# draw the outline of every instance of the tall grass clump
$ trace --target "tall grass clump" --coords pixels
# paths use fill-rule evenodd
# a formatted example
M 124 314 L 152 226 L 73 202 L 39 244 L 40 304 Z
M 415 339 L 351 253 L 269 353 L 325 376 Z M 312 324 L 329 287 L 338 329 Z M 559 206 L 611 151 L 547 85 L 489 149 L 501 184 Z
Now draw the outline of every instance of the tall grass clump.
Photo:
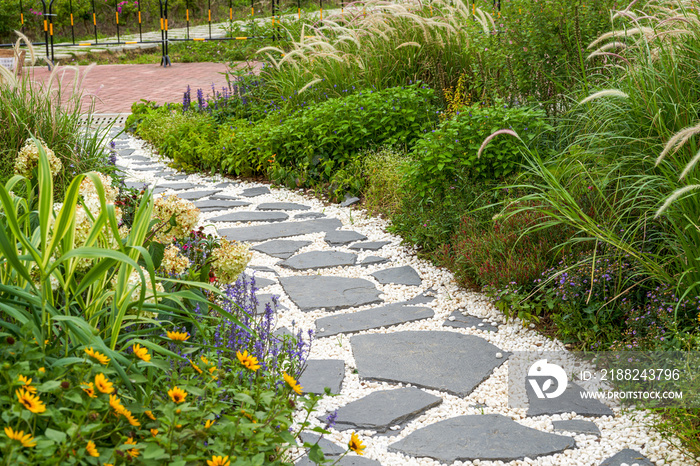
M 55 181 L 57 192 L 62 193 L 75 175 L 97 169 L 108 172 L 112 170 L 106 154 L 100 149 L 104 132 L 83 130 L 91 125 L 94 108 L 94 101 L 83 111 L 84 103 L 89 97 L 82 92 L 82 83 L 89 69 L 80 75 L 77 67 L 67 66 L 55 66 L 49 79 L 43 83 L 31 81 L 28 70 L 20 77 L 16 77 L 4 68 L 0 67 L 0 125 L 3 129 L 0 133 L 0 183 L 4 183 L 14 174 L 13 168 L 16 155 L 32 134 L 44 141 L 61 161 L 64 168 Z M 19 38 L 14 48 L 18 49 L 22 40 L 27 44 L 33 64 L 35 60 L 34 49 L 25 36 L 18 32 Z M 76 76 L 71 87 L 63 85 L 61 76 L 67 72 L 74 72 Z
M 261 73 L 266 82 L 277 95 L 298 95 L 292 99 L 305 99 L 310 95 L 342 96 L 342 91 L 350 89 L 380 89 L 397 86 L 420 80 L 431 87 L 444 88 L 454 85 L 460 70 L 471 67 L 471 58 L 465 51 L 470 41 L 471 15 L 468 2 L 459 1 L 453 4 L 440 0 L 434 1 L 430 7 L 418 1 L 395 3 L 377 0 L 371 0 L 363 3 L 350 4 L 344 13 L 335 15 L 309 27 L 303 26 L 298 38 L 292 37 L 291 50 L 286 51 L 276 47 L 266 47 L 258 51 L 272 64 Z

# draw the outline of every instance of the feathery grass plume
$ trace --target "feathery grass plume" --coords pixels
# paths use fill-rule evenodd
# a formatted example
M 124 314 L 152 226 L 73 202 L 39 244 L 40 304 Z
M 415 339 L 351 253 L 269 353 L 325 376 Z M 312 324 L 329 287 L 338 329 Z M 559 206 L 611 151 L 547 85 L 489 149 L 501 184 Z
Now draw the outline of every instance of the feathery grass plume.
M 481 9 L 477 8 L 476 9 L 477 14 L 478 12 L 478 17 L 476 17 L 477 22 L 481 25 L 485 34 L 489 34 L 488 23 Z
M 412 46 L 420 48 L 422 45 L 416 42 L 404 42 L 396 47 L 395 50 L 407 46 Z
M 35 49 L 30 40 L 22 32 L 14 30 L 14 33 L 19 37 L 15 45 L 15 49 L 19 52 L 20 40 L 24 42 L 29 52 L 31 65 L 35 65 L 36 61 L 36 54 Z
M 487 137 L 482 143 L 477 153 L 477 158 L 480 158 L 481 155 L 486 146 L 497 136 L 501 134 L 507 134 L 515 137 L 520 140 L 522 139 L 519 136 L 515 131 L 508 129 L 502 129 L 496 131 Z
M 602 46 L 590 54 L 588 55 L 587 59 L 592 59 L 590 58 L 600 55 L 604 54 L 602 53 L 614 48 L 618 49 L 623 49 L 628 48 L 626 44 L 622 42 L 615 41 L 606 44 Z
M 700 151 L 698 151 L 696 155 L 694 157 L 686 166 L 681 174 L 679 178 L 679 181 L 683 180 L 687 174 L 691 171 L 700 159 Z
M 4 66 L 0 66 L 0 85 L 7 85 L 11 89 L 17 88 L 19 81 L 12 72 Z
M 303 93 L 305 90 L 317 83 L 322 82 L 322 79 L 320 78 L 316 78 L 308 83 L 299 90 L 298 93 L 299 94 Z
M 279 65 L 278 63 L 270 54 L 266 52 L 265 54 L 275 67 L 279 72 L 280 69 Z
M 618 11 L 613 14 L 611 18 L 612 20 L 624 17 L 629 18 L 634 21 L 637 17 L 637 16 L 634 12 L 628 11 L 624 10 L 626 11 Z
M 611 96 L 615 96 L 623 98 L 628 98 L 629 96 L 625 93 L 619 90 L 613 89 L 609 89 L 607 90 L 603 90 L 590 95 L 579 102 L 579 105 L 583 104 L 598 98 Z
M 677 152 L 684 143 L 691 137 L 699 132 L 700 132 L 700 124 L 694 126 L 685 128 L 680 131 L 671 137 L 664 148 L 659 156 L 656 161 L 655 166 L 658 166 L 665 157 L 667 155 L 673 150 L 673 153 Z
M 655 219 L 659 217 L 671 204 L 680 198 L 680 197 L 689 192 L 700 189 L 700 185 L 690 185 L 683 188 L 681 188 L 673 192 L 673 193 L 664 203 L 657 211 L 654 217 Z
M 494 21 L 492 15 L 489 14 L 488 11 L 483 11 L 484 14 L 491 24 L 492 27 L 494 31 L 496 30 L 496 26 Z
M 605 33 L 600 36 L 588 45 L 587 49 L 592 49 L 601 42 L 606 40 L 610 38 L 625 37 L 636 36 L 634 35 L 643 34 L 646 38 L 654 34 L 654 30 L 649 27 L 636 27 L 636 28 L 617 30 Z

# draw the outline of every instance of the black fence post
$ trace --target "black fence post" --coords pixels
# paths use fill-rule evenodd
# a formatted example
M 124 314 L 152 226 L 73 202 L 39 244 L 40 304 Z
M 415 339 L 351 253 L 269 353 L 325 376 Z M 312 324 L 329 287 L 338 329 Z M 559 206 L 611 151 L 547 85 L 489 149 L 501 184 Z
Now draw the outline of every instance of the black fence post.
M 168 27 L 167 22 L 167 4 L 168 0 L 166 0 L 164 5 L 163 0 L 159 0 L 161 19 L 160 17 L 161 33 L 162 53 L 162 57 L 160 65 L 164 67 L 171 66 L 171 64 L 168 53 L 168 38 L 167 31 Z
M 209 36 L 210 41 L 212 37 L 211 22 L 211 0 L 208 0 L 208 17 L 209 35 Z
M 188 40 L 190 38 L 189 25 L 189 5 L 187 0 L 185 0 L 186 12 L 186 36 Z
M 52 12 L 52 8 L 54 0 L 50 0 L 49 5 L 49 29 L 51 52 L 51 60 L 52 64 L 55 64 L 54 48 L 53 27 L 53 16 L 55 16 Z
M 138 0 L 138 16 L 139 32 L 139 36 L 140 42 L 143 42 L 142 34 L 142 30 L 141 11 L 141 0 Z
M 72 6 L 72 0 L 69 1 L 70 13 L 71 32 L 72 40 L 72 44 L 75 45 L 74 23 L 73 9 Z
M 120 42 L 119 19 L 119 13 L 118 9 L 119 7 L 117 1 L 118 0 L 115 0 L 115 18 L 117 37 L 117 44 L 121 43 Z
M 97 32 L 96 21 L 96 15 L 95 4 L 95 0 L 92 0 L 93 18 L 94 32 L 95 40 L 95 44 L 99 43 L 98 42 Z
M 53 63 L 50 58 L 49 41 L 48 28 L 47 11 L 46 0 L 41 0 L 43 9 L 43 19 L 45 42 L 45 53 L 47 61 L 47 65 L 50 72 Z

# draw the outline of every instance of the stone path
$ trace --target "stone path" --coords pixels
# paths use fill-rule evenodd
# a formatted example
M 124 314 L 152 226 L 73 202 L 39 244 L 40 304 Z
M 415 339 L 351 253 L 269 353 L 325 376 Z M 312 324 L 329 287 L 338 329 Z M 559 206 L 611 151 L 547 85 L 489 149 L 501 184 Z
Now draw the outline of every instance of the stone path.
M 205 230 L 234 240 L 251 242 L 254 255 L 246 274 L 256 278 L 263 304 L 278 295 L 277 322 L 278 333 L 295 332 L 299 327 L 316 331 L 307 368 L 299 380 L 305 391 L 322 394 L 327 386 L 333 396 L 324 396 L 311 423 L 323 427 L 329 414 L 338 412 L 331 434 L 320 440 L 320 446 L 331 459 L 343 453 L 351 432 L 358 432 L 366 447 L 365 456 L 347 455 L 339 465 L 419 465 L 466 464 L 553 465 L 692 464 L 632 415 L 594 401 L 582 401 L 574 396 L 581 387 L 571 383 L 559 404 L 539 404 L 528 390 L 530 409 L 512 408 L 507 404 L 507 365 L 513 351 L 563 351 L 563 346 L 515 322 L 507 322 L 482 295 L 459 289 L 449 273 L 417 259 L 414 252 L 400 244 L 400 239 L 387 233 L 383 222 L 344 207 L 326 204 L 290 191 L 212 177 L 190 175 L 171 182 L 177 174 L 156 160 L 148 172 L 136 168 L 152 155 L 141 141 L 127 136 L 118 137 L 119 163 L 136 185 L 150 184 L 164 194 L 191 195 L 201 209 Z M 318 212 L 323 218 L 307 220 L 298 215 Z M 305 456 L 297 464 L 311 464 Z M 315 443 L 312 433 L 303 437 Z

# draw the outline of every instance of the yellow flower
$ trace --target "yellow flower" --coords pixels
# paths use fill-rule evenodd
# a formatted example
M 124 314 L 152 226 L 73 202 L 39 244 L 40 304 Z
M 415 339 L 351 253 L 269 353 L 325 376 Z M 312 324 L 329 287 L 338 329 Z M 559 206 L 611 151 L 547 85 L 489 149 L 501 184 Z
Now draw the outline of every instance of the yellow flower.
M 44 367 L 40 367 L 38 370 L 39 373 L 43 374 L 45 373 L 45 369 Z
M 207 365 L 211 364 L 210 363 L 207 358 L 202 355 L 201 357 L 200 355 L 200 358 L 202 361 L 203 362 Z
M 151 420 L 156 421 L 156 417 L 153 415 L 152 411 L 148 410 L 144 412 Z
M 247 350 L 242 353 L 238 352 L 237 351 L 236 355 L 239 360 L 242 364 L 244 366 L 249 369 L 253 371 L 257 371 L 260 367 L 257 358 L 253 357 L 252 355 L 248 355 Z
M 209 419 L 205 421 L 205 429 L 209 429 L 214 423 L 216 421 Z
M 125 416 L 130 424 L 131 425 L 137 427 L 141 425 L 139 421 L 132 415 L 131 411 L 130 411 L 125 408 L 119 413 Z
M 100 455 L 96 448 L 96 446 L 94 442 L 90 440 L 87 444 L 86 449 L 86 450 L 90 456 L 95 457 L 99 457 Z
M 34 440 L 31 434 L 24 434 L 24 431 L 15 431 L 9 426 L 4 429 L 5 433 L 9 439 L 19 441 L 23 446 L 28 448 L 36 446 L 36 442 L 32 441 Z
M 133 458 L 139 456 L 139 450 L 135 449 L 131 449 L 127 450 L 127 453 Z M 135 445 L 138 443 L 132 438 L 128 438 L 125 443 L 125 444 L 130 445 Z
M 27 392 L 32 393 L 36 393 L 37 389 L 33 386 L 31 385 L 32 379 L 24 376 L 20 374 L 18 378 L 20 382 L 24 385 L 24 388 Z
M 121 403 L 121 401 L 116 395 L 112 394 L 109 399 L 109 403 L 110 405 L 114 410 L 117 414 L 122 414 L 125 410 L 126 409 Z
M 108 364 L 110 360 L 110 358 L 109 358 L 103 354 L 96 351 L 91 347 L 83 350 L 88 354 L 88 355 L 95 359 L 99 362 L 104 365 Z
M 155 437 L 158 433 L 158 429 L 150 429 L 150 431 L 153 437 Z
M 96 393 L 95 395 L 94 387 L 92 382 L 88 382 L 88 383 L 83 382 L 82 384 L 81 382 L 81 389 L 91 398 L 96 398 Z
M 302 394 L 302 389 L 303 389 L 294 378 L 290 376 L 285 372 L 283 374 L 284 381 L 285 380 L 289 386 L 293 389 L 293 391 L 300 395 Z
M 210 466 L 230 466 L 229 456 L 214 456 L 213 455 L 212 460 L 207 460 L 207 465 Z
M 167 331 L 167 335 L 171 340 L 178 341 L 185 341 L 189 339 L 190 337 L 189 333 L 173 331 Z
M 212 366 L 208 369 L 211 375 L 212 374 L 213 376 L 213 371 L 214 373 L 217 369 L 218 370 L 215 366 Z
M 147 348 L 143 347 L 142 347 L 138 344 L 134 344 L 132 347 L 133 352 L 137 357 L 146 362 L 149 362 L 152 356 L 148 354 L 148 352 Z
M 187 392 L 182 389 L 178 387 L 173 387 L 172 389 L 168 390 L 168 394 L 174 402 L 179 404 L 180 403 L 184 402 L 187 395 Z
M 95 386 L 101 393 L 108 394 L 112 393 L 114 390 L 113 385 L 107 378 L 103 373 L 101 373 L 96 375 L 95 380 Z
M 33 413 L 42 413 L 46 411 L 46 407 L 45 406 L 38 396 L 29 393 L 23 389 L 17 389 L 16 394 L 20 403 L 26 408 Z
M 351 438 L 348 444 L 348 447 L 353 451 L 359 455 L 363 455 L 363 451 L 366 447 L 367 446 L 363 445 L 356 433 L 353 432 L 351 435 Z
M 188 360 L 194 369 L 200 374 L 202 374 L 202 370 L 197 366 L 197 364 L 190 360 Z

